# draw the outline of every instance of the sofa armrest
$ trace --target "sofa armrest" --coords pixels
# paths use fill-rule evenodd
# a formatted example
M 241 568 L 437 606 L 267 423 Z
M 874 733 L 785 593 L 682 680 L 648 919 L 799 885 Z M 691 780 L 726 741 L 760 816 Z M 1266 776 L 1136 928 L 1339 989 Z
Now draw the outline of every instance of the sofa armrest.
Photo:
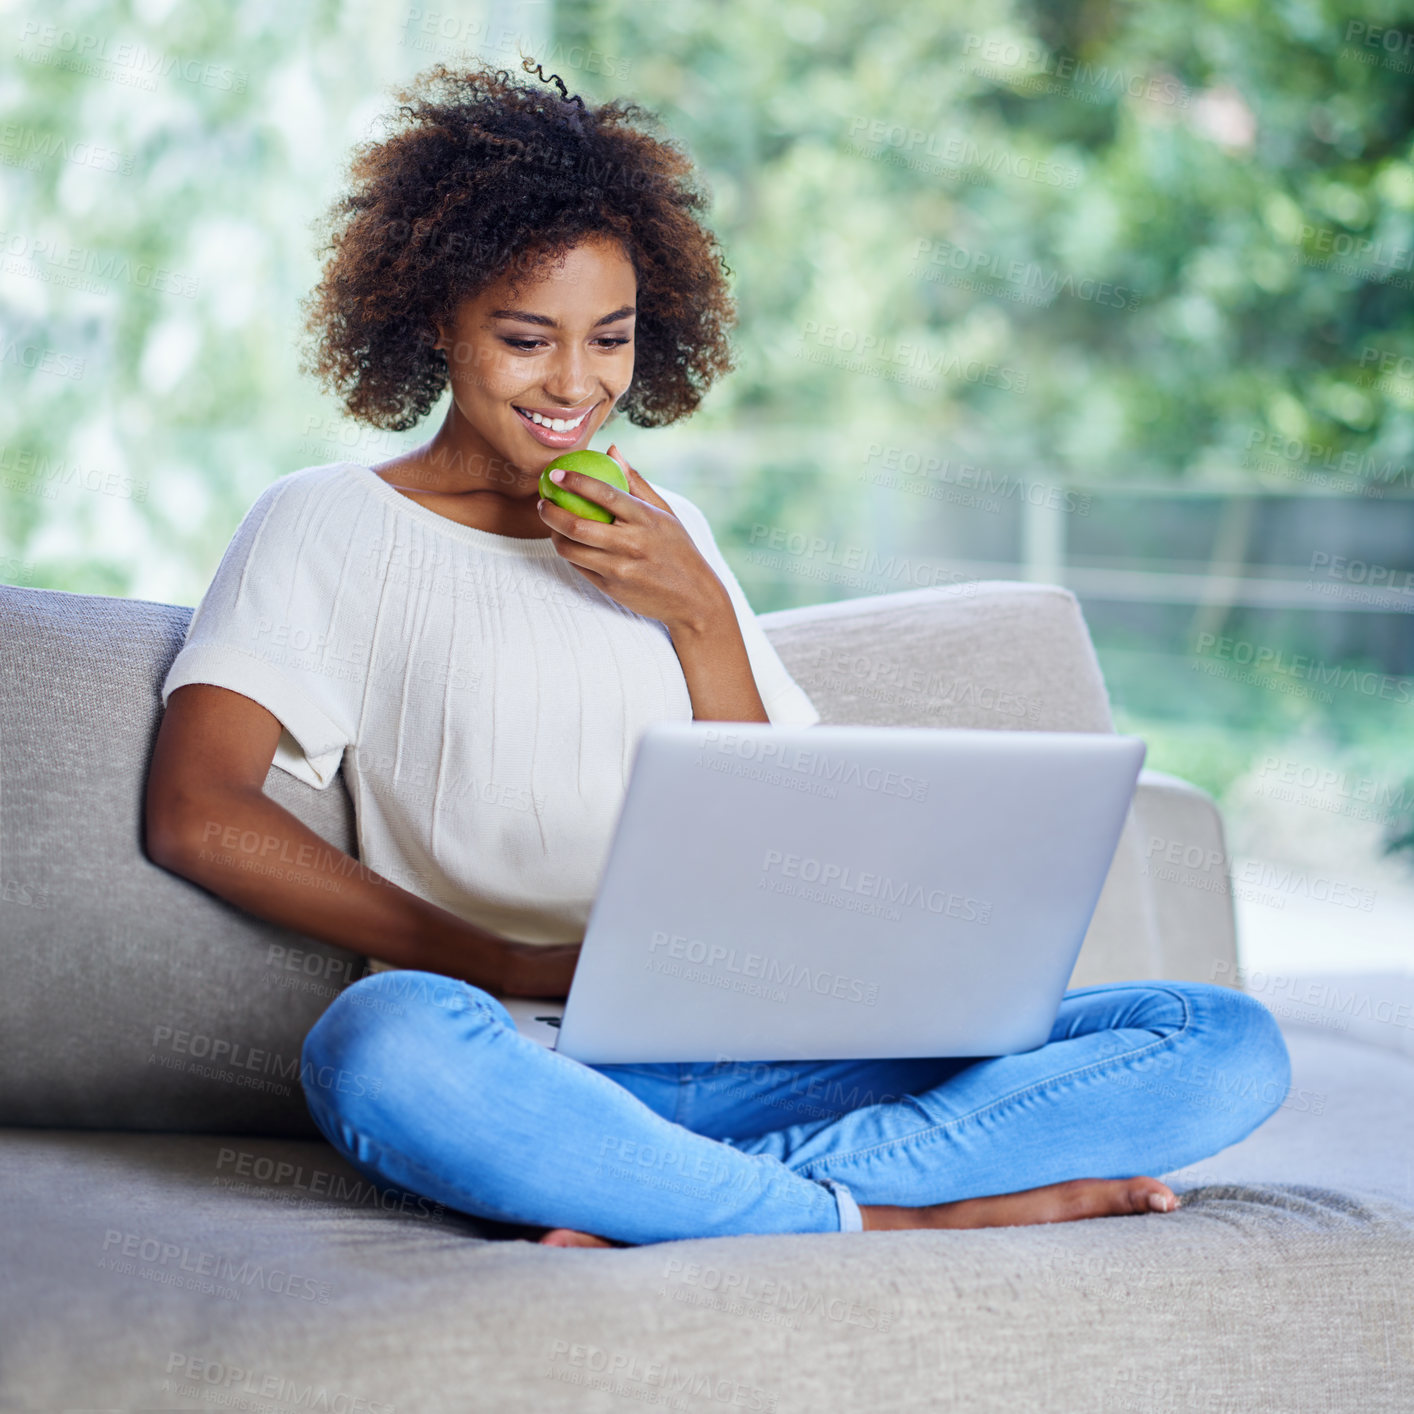
M 1134 807 L 1141 839 L 1142 869 L 1148 881 L 1159 938 L 1163 973 L 1167 977 L 1237 986 L 1237 940 L 1229 861 L 1220 809 L 1209 794 L 1181 778 L 1148 769 L 1142 773 Z
M 761 614 L 761 623 L 789 670 L 820 710 L 822 722 L 1054 731 L 1114 731 L 1105 684 L 1077 598 L 1063 587 L 1004 581 L 980 581 L 850 599 Z M 1221 818 L 1211 797 L 1175 777 L 1145 770 L 1069 985 L 1073 987 L 1144 978 L 1231 982 L 1236 973 L 1234 925 Z

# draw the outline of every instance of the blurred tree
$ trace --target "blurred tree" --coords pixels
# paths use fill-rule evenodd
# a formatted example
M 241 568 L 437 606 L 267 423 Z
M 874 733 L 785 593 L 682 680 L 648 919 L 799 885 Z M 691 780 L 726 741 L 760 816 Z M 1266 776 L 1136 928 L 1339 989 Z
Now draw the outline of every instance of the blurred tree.
M 940 448 L 1005 471 L 1076 485 L 1137 478 L 1208 486 L 1409 490 L 1414 401 L 1414 178 L 1410 142 L 1414 24 L 1395 7 L 1326 0 L 1279 8 L 1241 0 L 1184 5 L 1006 4 L 986 12 L 913 0 L 880 12 L 839 0 L 797 0 L 764 10 L 740 0 L 585 0 L 545 9 L 551 39 L 505 28 L 503 8 L 432 9 L 380 0 L 306 6 L 72 2 L 15 13 L 0 140 L 7 214 L 0 294 L 6 332 L 0 545 L 62 587 L 195 598 L 239 513 L 269 479 L 298 465 L 349 455 L 375 462 L 408 440 L 351 428 L 297 370 L 298 300 L 316 277 L 311 226 L 337 189 L 351 143 L 369 134 L 390 85 L 436 60 L 478 55 L 514 69 L 524 40 L 590 101 L 626 95 L 648 106 L 700 162 L 740 297 L 739 366 L 684 432 L 712 439 L 736 480 L 739 517 L 864 526 L 874 541 L 926 539 L 929 503 L 859 485 L 868 447 Z

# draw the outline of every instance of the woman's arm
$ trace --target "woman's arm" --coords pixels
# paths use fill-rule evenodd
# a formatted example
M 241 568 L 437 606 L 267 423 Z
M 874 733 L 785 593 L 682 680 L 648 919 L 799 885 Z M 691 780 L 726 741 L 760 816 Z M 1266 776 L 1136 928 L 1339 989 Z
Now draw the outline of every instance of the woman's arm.
M 716 612 L 706 612 L 694 623 L 668 623 L 667 627 L 685 676 L 696 720 L 768 723 L 769 719 L 757 687 L 734 608 L 724 589 Z
M 277 718 L 253 700 L 214 685 L 190 683 L 172 692 L 158 733 L 148 778 L 145 807 L 148 857 L 265 920 L 397 966 L 438 972 L 503 995 L 557 996 L 568 989 L 579 944 L 544 946 L 513 942 L 482 929 L 396 885 L 321 838 L 262 790 L 283 727 Z

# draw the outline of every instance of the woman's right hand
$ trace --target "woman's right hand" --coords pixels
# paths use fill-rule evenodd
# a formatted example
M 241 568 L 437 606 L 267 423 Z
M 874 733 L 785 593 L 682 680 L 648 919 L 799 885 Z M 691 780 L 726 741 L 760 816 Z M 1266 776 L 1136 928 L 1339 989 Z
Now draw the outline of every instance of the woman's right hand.
M 539 944 L 503 939 L 499 984 L 496 990 L 502 995 L 562 1000 L 567 998 L 583 943 Z

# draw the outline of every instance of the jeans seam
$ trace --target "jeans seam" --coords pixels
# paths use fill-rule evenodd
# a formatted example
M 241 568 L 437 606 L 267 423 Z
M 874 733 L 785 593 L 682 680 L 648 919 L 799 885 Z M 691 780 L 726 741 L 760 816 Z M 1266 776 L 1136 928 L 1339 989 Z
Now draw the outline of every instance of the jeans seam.
M 838 1162 L 868 1158 L 881 1152 L 912 1145 L 1021 1097 L 1099 1069 L 1118 1061 L 1128 1061 L 1161 1047 L 1173 1044 L 1189 1031 L 1192 1019 L 1192 1012 L 1188 999 L 1183 993 L 1152 982 L 1139 984 L 1154 990 L 1161 990 L 1178 999 L 1183 1006 L 1184 1014 L 1181 1026 L 1170 1035 L 1120 1056 L 1109 1057 L 1036 1082 L 1031 1085 L 997 1098 L 973 1111 L 950 1120 L 931 1125 L 910 1135 L 868 1147 L 830 1155 L 808 1162 L 809 1176 L 814 1176 L 817 1169 L 826 1169 Z

